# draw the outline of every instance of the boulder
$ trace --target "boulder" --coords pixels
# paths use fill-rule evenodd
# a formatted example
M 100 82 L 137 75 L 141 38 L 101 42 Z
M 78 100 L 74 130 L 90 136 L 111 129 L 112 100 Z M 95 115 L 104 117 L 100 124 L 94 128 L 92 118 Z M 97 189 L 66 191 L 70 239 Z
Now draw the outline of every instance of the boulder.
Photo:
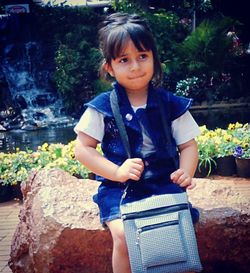
M 32 172 L 26 182 L 21 185 L 24 200 L 22 208 L 19 215 L 20 221 L 15 232 L 12 242 L 11 249 L 11 257 L 9 263 L 12 272 L 25 273 L 57 273 L 61 272 L 68 273 L 79 273 L 84 272 L 88 273 L 107 272 L 111 272 L 112 239 L 108 231 L 103 228 L 99 222 L 98 209 L 91 197 L 98 187 L 98 182 L 90 180 L 81 180 L 76 178 L 61 170 L 44 171 L 38 172 Z
M 112 239 L 109 232 L 100 225 L 98 208 L 92 200 L 92 196 L 96 191 L 99 183 L 95 181 L 78 179 L 61 170 L 43 170 L 32 172 L 26 182 L 21 184 L 24 197 L 24 202 L 19 216 L 20 221 L 13 237 L 9 265 L 13 273 L 112 273 L 111 263 L 112 247 Z M 249 206 L 250 180 L 230 177 L 229 179 L 214 177 L 207 179 L 196 179 L 197 187 L 188 193 L 190 200 L 200 211 L 200 222 L 195 226 L 201 259 L 204 267 L 204 273 L 248 273 L 249 269 L 250 238 L 249 234 L 250 228 Z
M 189 199 L 195 207 L 199 208 L 200 214 L 200 218 L 199 223 L 195 226 L 199 250 L 200 255 L 204 269 L 204 273 L 246 273 L 250 272 L 250 260 L 249 258 L 250 250 L 250 180 L 237 177 L 223 177 L 215 176 L 208 179 L 196 179 L 197 185 L 195 189 L 189 192 Z

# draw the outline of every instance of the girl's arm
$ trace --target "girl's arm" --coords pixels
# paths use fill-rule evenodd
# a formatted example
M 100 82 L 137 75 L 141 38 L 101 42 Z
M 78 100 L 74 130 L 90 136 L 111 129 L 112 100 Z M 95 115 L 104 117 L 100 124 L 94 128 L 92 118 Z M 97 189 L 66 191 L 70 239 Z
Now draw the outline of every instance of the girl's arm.
M 94 173 L 101 176 L 113 181 L 121 182 L 125 182 L 129 179 L 135 180 L 139 180 L 144 167 L 141 159 L 137 158 L 127 159 L 120 167 L 102 156 L 96 149 L 98 142 L 97 140 L 82 132 L 79 132 L 76 140 L 75 151 L 75 155 L 76 159 L 82 163 L 86 167 Z
M 178 146 L 178 147 L 180 154 L 180 168 L 171 174 L 171 178 L 173 182 L 178 184 L 182 187 L 186 187 L 189 189 L 195 188 L 195 184 L 192 179 L 196 170 L 198 162 L 198 150 L 196 142 L 193 138 L 192 140 L 189 141 Z

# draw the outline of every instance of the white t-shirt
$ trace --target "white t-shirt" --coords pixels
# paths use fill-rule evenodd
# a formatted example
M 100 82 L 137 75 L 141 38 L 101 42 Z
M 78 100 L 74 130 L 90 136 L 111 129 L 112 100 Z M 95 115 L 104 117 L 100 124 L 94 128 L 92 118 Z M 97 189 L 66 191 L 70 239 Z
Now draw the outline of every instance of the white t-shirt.
M 92 108 L 88 107 L 74 128 L 74 131 L 77 133 L 82 132 L 90 136 L 101 143 L 104 135 L 104 115 Z M 173 137 L 178 145 L 185 143 L 199 135 L 200 131 L 199 127 L 193 118 L 189 111 L 187 111 L 181 116 L 173 121 L 172 122 L 172 133 Z M 153 151 L 154 147 L 150 139 L 144 131 L 143 140 L 144 150 Z M 145 108 L 146 105 L 138 107 L 132 107 L 134 111 L 140 108 Z

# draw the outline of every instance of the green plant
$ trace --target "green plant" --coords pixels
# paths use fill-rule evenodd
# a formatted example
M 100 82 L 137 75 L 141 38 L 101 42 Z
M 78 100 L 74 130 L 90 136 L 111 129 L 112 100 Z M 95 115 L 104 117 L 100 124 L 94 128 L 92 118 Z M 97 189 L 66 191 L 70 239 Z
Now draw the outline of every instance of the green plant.
M 233 124 L 229 124 L 227 129 L 218 128 L 214 130 L 208 130 L 205 125 L 201 127 L 201 134 L 196 138 L 198 146 L 199 154 L 199 163 L 198 167 L 199 171 L 203 167 L 208 169 L 207 175 L 210 175 L 212 168 L 216 166 L 216 158 L 219 158 L 233 155 L 237 157 L 248 158 L 250 157 L 250 151 L 249 147 L 250 139 L 250 135 L 249 124 L 241 124 L 237 122 Z
M 44 7 L 35 7 L 34 12 L 37 36 L 47 45 L 46 49 L 55 61 L 55 67 L 51 69 L 53 73 L 51 78 L 58 92 L 64 100 L 65 110 L 70 113 L 78 113 L 81 108 L 82 111 L 82 105 L 84 101 L 88 100 L 94 96 L 94 82 L 98 77 L 98 73 L 101 56 L 98 49 L 97 27 L 103 16 L 94 9 L 83 7 L 50 7 L 46 6 Z
M 101 60 L 101 55 L 98 49 L 93 47 L 93 45 L 85 40 L 86 35 L 83 34 L 85 27 L 83 27 L 82 32 L 78 31 L 78 34 L 74 33 L 68 33 L 67 42 L 60 45 L 56 53 L 56 69 L 54 77 L 58 90 L 62 95 L 64 99 L 65 103 L 67 109 L 74 109 L 76 105 L 78 105 L 80 100 L 81 104 L 82 102 L 81 98 L 79 101 L 79 93 L 83 94 L 87 92 L 94 94 L 94 83 L 98 76 L 99 65 Z M 79 37 L 78 41 L 72 42 L 69 37 L 71 37 L 71 35 L 74 40 L 76 36 Z
M 216 167 L 217 164 L 215 160 L 213 159 L 215 158 L 210 157 L 206 157 L 200 156 L 199 160 L 198 167 L 199 172 L 202 172 L 202 168 L 204 168 L 204 169 L 207 173 L 206 172 L 206 176 L 209 176 L 211 173 L 214 167 Z
M 138 1 L 124 0 L 116 1 L 118 0 L 112 0 L 111 3 L 113 8 L 117 13 L 118 11 L 121 12 L 131 13 L 138 12 L 141 8 L 142 6 L 140 4 L 136 3 Z
M 41 147 L 40 145 L 36 151 L 26 150 L 28 151 L 20 151 L 17 149 L 16 153 L 0 153 L 0 178 L 1 184 L 6 185 L 15 185 L 21 182 L 26 180 L 31 169 L 40 169 L 44 168 L 47 169 L 58 168 L 66 171 L 72 175 L 77 175 L 80 177 L 87 178 L 89 172 L 79 161 L 75 160 L 74 155 L 74 150 L 75 140 L 66 145 L 60 144 L 52 144 L 44 143 Z M 98 147 L 98 151 L 101 152 L 100 147 Z
M 243 125 L 238 123 L 238 128 L 233 128 L 234 132 L 234 137 L 239 140 L 237 144 L 239 145 L 235 145 L 233 153 L 234 156 L 237 157 L 248 159 L 250 158 L 250 128 L 249 124 L 247 124 Z
M 179 43 L 183 41 L 187 35 L 189 31 L 183 23 L 179 16 L 173 12 L 167 12 L 163 10 L 159 10 L 152 13 L 148 12 L 141 13 L 148 21 L 157 45 L 159 56 L 162 63 L 164 72 L 168 74 L 176 70 L 175 63 L 176 57 L 177 59 L 176 53 L 176 49 Z
M 187 73 L 205 74 L 211 76 L 220 75 L 223 70 L 225 66 L 225 62 L 230 58 L 230 48 L 233 42 L 226 35 L 227 31 L 231 28 L 230 27 L 236 22 L 230 18 L 226 17 L 221 19 L 205 20 L 197 27 L 195 31 L 190 34 L 177 48 L 178 60 L 181 69 L 185 68 Z
M 206 128 L 206 126 L 201 126 L 200 129 L 201 129 L 201 133 L 196 139 L 198 147 L 199 154 L 199 158 L 198 169 L 200 172 L 202 167 L 203 168 L 207 171 L 207 176 L 209 176 L 214 166 L 216 166 L 215 157 L 216 151 L 216 147 L 213 138 L 215 134 L 211 131 Z
M 97 79 L 94 83 L 94 89 L 96 94 L 98 94 L 106 91 L 112 88 L 112 84 L 109 82 L 103 79 Z
M 178 82 L 177 83 L 175 93 L 176 95 L 188 97 L 191 95 L 192 95 L 192 90 L 196 88 L 197 88 L 198 77 L 192 77 L 190 78 L 186 78 L 185 80 L 181 80 Z

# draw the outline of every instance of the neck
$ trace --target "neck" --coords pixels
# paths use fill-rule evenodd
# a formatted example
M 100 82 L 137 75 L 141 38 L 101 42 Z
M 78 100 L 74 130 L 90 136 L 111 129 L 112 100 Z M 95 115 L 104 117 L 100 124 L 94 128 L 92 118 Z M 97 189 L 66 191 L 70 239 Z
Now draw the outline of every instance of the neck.
M 145 105 L 147 102 L 148 93 L 148 89 L 144 90 L 142 90 L 138 92 L 136 91 L 137 92 L 126 90 L 126 91 L 130 104 L 134 106 L 138 106 Z

